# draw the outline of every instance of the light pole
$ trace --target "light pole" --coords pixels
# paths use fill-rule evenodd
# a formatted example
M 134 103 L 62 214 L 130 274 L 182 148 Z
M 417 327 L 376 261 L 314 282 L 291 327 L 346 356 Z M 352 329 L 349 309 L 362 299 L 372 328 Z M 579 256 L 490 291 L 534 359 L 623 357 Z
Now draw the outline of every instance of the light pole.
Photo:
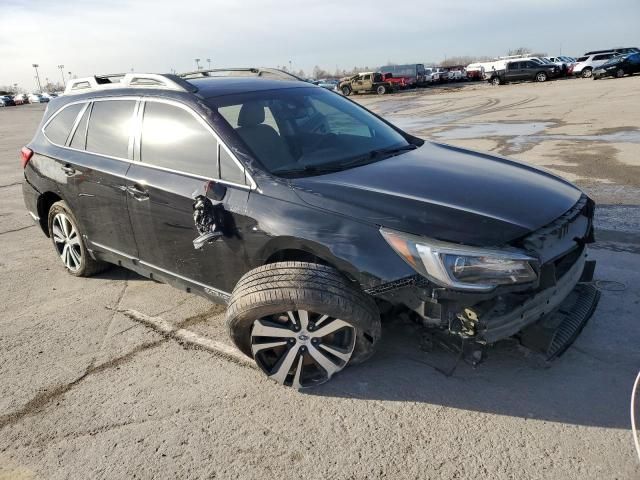
M 206 60 L 208 64 L 208 69 L 211 70 L 211 60 L 212 59 L 208 58 Z
M 69 78 L 72 79 L 72 72 L 68 71 L 67 73 Z
M 199 58 L 196 58 L 195 61 L 197 69 L 198 70 L 200 70 L 201 69 L 199 64 L 200 60 Z
M 63 82 L 63 88 L 66 88 L 66 83 L 64 75 L 64 70 L 63 72 L 64 67 L 65 66 L 61 64 L 56 67 L 60 69 Z
M 289 60 L 289 72 L 292 73 L 293 73 L 292 70 L 292 62 L 293 61 Z
M 39 77 L 38 69 L 39 65 L 34 63 L 32 66 L 35 70 L 36 74 L 37 84 L 38 84 L 39 92 L 42 93 L 42 89 Z

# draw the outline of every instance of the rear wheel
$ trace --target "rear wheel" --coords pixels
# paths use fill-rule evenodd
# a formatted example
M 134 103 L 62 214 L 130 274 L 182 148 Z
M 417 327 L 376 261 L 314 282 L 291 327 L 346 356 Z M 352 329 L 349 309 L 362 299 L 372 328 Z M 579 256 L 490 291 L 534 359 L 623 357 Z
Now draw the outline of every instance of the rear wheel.
M 348 96 L 352 93 L 352 89 L 348 86 L 343 86 L 342 88 L 341 86 L 341 91 L 344 96 Z
M 380 334 L 380 322 L 379 313 L 373 300 L 350 282 L 336 270 L 328 266 L 303 262 L 280 262 L 256 268 L 242 277 L 234 290 L 227 311 L 226 322 L 232 342 L 245 354 L 254 358 L 260 369 L 270 378 L 284 385 L 300 388 L 322 384 L 349 364 L 362 362 L 372 355 Z
M 54 247 L 64 266 L 71 275 L 82 277 L 88 277 L 106 269 L 108 264 L 94 260 L 89 254 L 87 250 L 80 230 L 77 221 L 65 201 L 58 201 L 52 205 L 49 211 L 48 218 L 48 225 L 49 235 L 52 240 Z
M 490 82 L 491 82 L 492 85 L 497 86 L 501 85 L 501 83 L 502 83 L 500 78 L 496 76 L 497 77 L 493 77 Z
M 538 72 L 536 75 L 536 81 L 539 82 L 545 82 L 547 79 L 548 78 L 546 73 L 544 72 Z
M 387 91 L 386 87 L 382 85 L 380 85 L 376 88 L 376 92 L 378 95 L 382 95 L 386 93 Z
M 588 67 L 582 70 L 582 77 L 585 78 L 590 78 L 592 75 L 592 69 Z

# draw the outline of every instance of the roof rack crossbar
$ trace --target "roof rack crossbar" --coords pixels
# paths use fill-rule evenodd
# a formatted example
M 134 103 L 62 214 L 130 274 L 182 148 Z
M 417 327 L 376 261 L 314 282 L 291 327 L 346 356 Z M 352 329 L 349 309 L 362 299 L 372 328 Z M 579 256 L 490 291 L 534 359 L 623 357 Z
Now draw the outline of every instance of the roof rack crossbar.
M 105 74 L 69 80 L 65 90 L 65 94 L 82 93 L 93 90 L 101 90 L 113 88 L 154 88 L 181 91 L 196 92 L 198 88 L 177 75 L 169 74 L 139 73 L 127 73 L 125 74 Z M 114 81 L 110 80 L 118 77 L 122 78 L 118 81 Z
M 268 77 L 278 79 L 303 81 L 305 80 L 289 72 L 279 69 L 258 67 L 239 67 L 237 68 L 232 68 L 206 69 L 186 72 L 177 75 L 182 78 L 190 79 L 206 77 L 227 76 L 249 76 Z

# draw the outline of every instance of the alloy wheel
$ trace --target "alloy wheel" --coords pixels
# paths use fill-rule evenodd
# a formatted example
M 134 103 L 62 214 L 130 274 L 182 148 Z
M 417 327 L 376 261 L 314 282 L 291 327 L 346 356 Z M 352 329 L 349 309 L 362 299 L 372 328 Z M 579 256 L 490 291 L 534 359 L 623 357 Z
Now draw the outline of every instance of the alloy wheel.
M 622 69 L 618 69 L 616 72 L 616 77 L 618 78 L 622 78 L 624 75 L 624 70 Z
M 296 388 L 310 387 L 324 383 L 347 365 L 355 348 L 356 332 L 354 327 L 344 320 L 304 310 L 297 310 L 269 316 L 254 321 L 251 336 L 251 345 L 252 353 L 257 364 L 269 377 L 282 384 Z
M 57 251 L 64 264 L 70 271 L 74 272 L 78 271 L 81 266 L 82 260 L 82 253 L 78 231 L 70 220 L 68 216 L 63 213 L 57 213 L 53 219 L 52 226 L 53 239 Z
M 591 77 L 592 73 L 592 70 L 589 68 L 587 68 L 583 70 L 582 73 L 583 78 L 587 78 Z

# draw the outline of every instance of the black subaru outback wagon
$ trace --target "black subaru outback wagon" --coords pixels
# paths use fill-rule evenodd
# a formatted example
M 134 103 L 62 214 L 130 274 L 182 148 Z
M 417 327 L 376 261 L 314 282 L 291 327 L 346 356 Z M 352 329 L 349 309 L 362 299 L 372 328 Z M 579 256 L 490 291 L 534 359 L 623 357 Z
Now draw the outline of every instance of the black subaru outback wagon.
M 187 75 L 129 74 L 120 79 L 93 77 L 71 81 L 64 96 L 51 101 L 33 140 L 22 151 L 25 206 L 48 237 L 69 274 L 89 277 L 112 263 L 227 305 L 226 321 L 232 341 L 272 379 L 295 388 L 320 384 L 349 364 L 370 358 L 381 335 L 380 315 L 404 313 L 442 336 L 481 346 L 514 335 L 543 349 L 551 358 L 569 346 L 596 307 L 597 293 L 590 283 L 594 263 L 586 260 L 586 244 L 593 242 L 593 202 L 572 184 L 551 174 L 504 158 L 424 141 L 406 133 L 347 98 L 304 82 L 258 76 L 215 76 L 206 71 Z

